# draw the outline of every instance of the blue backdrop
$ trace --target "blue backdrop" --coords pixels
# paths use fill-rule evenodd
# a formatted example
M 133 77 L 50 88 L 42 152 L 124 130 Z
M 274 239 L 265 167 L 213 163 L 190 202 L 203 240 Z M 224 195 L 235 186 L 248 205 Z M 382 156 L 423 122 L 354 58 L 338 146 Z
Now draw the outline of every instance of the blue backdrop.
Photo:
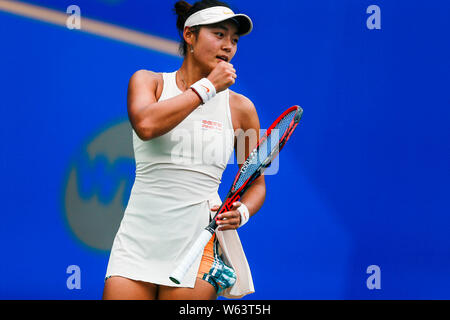
M 233 8 L 253 17 L 254 31 L 240 40 L 238 52 L 233 62 L 239 79 L 232 89 L 249 97 L 257 108 L 263 129 L 282 111 L 293 104 L 302 105 L 304 114 L 301 124 L 281 156 L 278 174 L 267 177 L 267 198 L 262 210 L 239 232 L 254 278 L 256 292 L 246 299 L 450 299 L 450 207 L 448 199 L 450 188 L 450 93 L 450 42 L 450 5 L 449 1 L 355 0 L 286 1 L 267 2 L 247 1 L 229 1 Z M 182 59 L 175 56 L 34 19 L 0 9 L 0 111 L 2 220 L 0 224 L 1 264 L 0 299 L 101 299 L 111 239 L 125 208 L 134 176 L 130 128 L 127 121 L 126 100 L 128 80 L 136 70 L 173 71 L 180 67 Z M 174 1 L 104 0 L 77 0 L 82 16 L 177 41 L 178 35 L 172 10 Z M 47 0 L 27 2 L 64 13 L 72 1 Z M 366 21 L 373 15 L 366 8 L 376 4 L 380 9 L 381 29 L 369 29 Z M 236 165 L 230 165 L 225 172 L 220 192 L 223 197 L 236 170 Z M 72 265 L 78 266 L 81 273 L 79 289 L 69 289 Z M 372 290 L 368 284 L 377 275 L 381 287 Z M 371 264 L 380 267 L 377 274 L 367 271 Z

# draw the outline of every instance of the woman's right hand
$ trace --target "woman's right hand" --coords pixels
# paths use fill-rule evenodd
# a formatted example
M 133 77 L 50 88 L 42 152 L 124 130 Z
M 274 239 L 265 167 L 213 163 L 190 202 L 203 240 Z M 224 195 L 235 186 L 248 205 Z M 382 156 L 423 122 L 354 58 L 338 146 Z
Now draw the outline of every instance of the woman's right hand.
M 220 61 L 207 77 L 208 80 L 213 84 L 216 89 L 216 93 L 218 93 L 225 90 L 235 83 L 236 76 L 236 71 L 233 67 L 233 65 L 229 63 L 224 61 Z

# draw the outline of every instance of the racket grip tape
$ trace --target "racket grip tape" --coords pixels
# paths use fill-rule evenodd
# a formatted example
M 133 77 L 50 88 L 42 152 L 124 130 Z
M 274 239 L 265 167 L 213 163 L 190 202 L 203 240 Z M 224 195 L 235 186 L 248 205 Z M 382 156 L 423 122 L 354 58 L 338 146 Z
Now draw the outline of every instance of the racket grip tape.
M 203 251 L 205 247 L 211 238 L 213 234 L 209 231 L 205 229 L 199 236 L 187 254 L 178 266 L 172 273 L 169 277 L 171 281 L 177 284 L 180 284 L 185 275 L 191 266 L 198 257 Z

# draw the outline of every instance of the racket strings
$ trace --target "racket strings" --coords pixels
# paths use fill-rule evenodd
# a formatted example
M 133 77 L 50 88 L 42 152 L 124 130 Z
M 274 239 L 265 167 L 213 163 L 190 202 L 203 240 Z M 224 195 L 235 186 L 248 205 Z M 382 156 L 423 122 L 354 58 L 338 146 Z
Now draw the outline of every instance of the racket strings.
M 284 135 L 289 128 L 293 120 L 297 113 L 297 109 L 290 112 L 279 121 L 270 132 L 266 139 L 258 146 L 257 150 L 254 150 L 247 159 L 241 168 L 241 173 L 236 183 L 235 190 L 239 189 L 260 167 L 274 152 L 278 148 L 280 140 Z

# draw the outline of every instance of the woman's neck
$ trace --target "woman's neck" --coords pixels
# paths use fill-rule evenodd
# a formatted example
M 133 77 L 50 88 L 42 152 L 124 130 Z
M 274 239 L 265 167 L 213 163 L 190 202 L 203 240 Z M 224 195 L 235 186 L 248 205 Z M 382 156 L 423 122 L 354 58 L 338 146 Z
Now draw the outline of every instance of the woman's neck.
M 198 64 L 194 64 L 189 57 L 186 57 L 183 62 L 182 66 L 180 68 L 177 73 L 177 81 L 183 90 L 187 90 L 190 86 L 202 78 L 207 77 L 208 74 L 199 67 Z

